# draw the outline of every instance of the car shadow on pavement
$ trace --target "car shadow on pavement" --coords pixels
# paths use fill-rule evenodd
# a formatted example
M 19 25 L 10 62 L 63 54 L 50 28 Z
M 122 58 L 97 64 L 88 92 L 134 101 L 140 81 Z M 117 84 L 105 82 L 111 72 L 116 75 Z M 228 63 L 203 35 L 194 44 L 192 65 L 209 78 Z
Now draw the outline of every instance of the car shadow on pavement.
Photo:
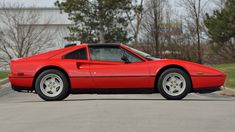
M 141 98 L 137 99 L 136 97 L 136 99 L 128 98 L 93 98 L 89 99 L 68 99 L 61 101 L 42 101 L 44 100 L 36 101 L 24 101 L 20 103 L 25 103 L 42 102 L 71 102 L 75 101 L 73 102 L 86 101 L 157 101 L 174 102 L 209 102 L 207 101 L 212 102 L 225 102 L 230 101 L 234 102 L 235 100 L 229 99 L 188 99 L 178 100 L 174 100 L 158 99 L 145 99 Z
M 159 99 L 141 99 L 135 98 L 137 99 L 129 98 L 95 98 L 91 99 L 68 99 L 63 101 L 96 101 L 96 100 L 100 101 L 98 100 L 103 101 L 123 101 L 121 100 L 126 101 L 175 101 L 179 102 L 184 101 L 235 101 L 235 100 L 223 99 L 189 99 L 175 100 Z

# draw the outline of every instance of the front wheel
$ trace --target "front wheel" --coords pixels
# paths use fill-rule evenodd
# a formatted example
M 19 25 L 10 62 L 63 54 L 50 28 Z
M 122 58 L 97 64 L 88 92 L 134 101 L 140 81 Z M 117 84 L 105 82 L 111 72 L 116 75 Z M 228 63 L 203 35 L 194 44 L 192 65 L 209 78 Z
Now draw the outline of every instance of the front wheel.
M 179 100 L 185 97 L 189 92 L 191 88 L 191 82 L 189 77 L 187 73 L 184 71 L 180 69 L 175 68 L 172 68 L 168 69 L 161 74 L 158 80 L 158 89 L 161 95 L 167 99 L 170 100 Z
M 66 77 L 62 72 L 58 70 L 51 69 L 49 70 L 44 71 L 37 77 L 35 85 L 35 90 L 36 92 L 43 100 L 48 101 L 59 101 L 65 99 L 69 94 L 69 87 L 68 82 Z

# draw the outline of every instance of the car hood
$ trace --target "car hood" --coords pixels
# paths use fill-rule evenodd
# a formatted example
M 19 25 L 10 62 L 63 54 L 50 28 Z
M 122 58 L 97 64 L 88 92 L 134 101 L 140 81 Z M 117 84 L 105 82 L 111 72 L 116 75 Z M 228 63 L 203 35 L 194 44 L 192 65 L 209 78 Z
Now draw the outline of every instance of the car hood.
M 169 65 L 175 65 L 180 66 L 184 68 L 186 70 L 193 76 L 226 76 L 225 72 L 221 71 L 210 66 L 200 64 L 186 61 L 181 60 L 167 59 L 159 59 L 161 60 L 157 60 L 153 61 L 153 64 L 159 66 L 163 67 Z

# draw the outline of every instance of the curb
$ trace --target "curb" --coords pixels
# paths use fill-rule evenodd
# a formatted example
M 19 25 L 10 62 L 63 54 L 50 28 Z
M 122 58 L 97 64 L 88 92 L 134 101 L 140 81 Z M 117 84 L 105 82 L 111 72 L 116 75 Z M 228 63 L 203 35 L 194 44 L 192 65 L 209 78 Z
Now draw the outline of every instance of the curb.
M 230 96 L 235 97 L 235 90 L 230 88 L 225 88 L 224 90 L 217 92 L 220 94 L 226 96 Z
M 8 78 L 7 78 L 0 80 L 0 86 L 5 84 L 9 82 Z

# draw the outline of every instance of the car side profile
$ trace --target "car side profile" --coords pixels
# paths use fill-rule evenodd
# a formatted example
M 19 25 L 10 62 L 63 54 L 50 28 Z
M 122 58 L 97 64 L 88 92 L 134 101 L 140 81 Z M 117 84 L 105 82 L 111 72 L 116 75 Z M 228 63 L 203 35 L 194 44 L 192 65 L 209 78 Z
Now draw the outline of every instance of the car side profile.
M 161 95 L 167 99 L 172 100 L 179 100 L 183 98 L 190 92 L 211 92 L 219 90 L 224 84 L 226 77 L 225 73 L 216 69 L 206 66 L 190 62 L 179 60 L 161 59 L 153 57 L 148 54 L 122 44 L 79 44 L 65 47 L 61 49 L 48 52 L 29 57 L 12 60 L 10 65 L 11 71 L 9 78 L 13 89 L 20 92 L 23 91 L 35 91 L 43 99 L 47 101 L 57 101 L 65 99 L 71 93 L 76 93 L 73 91 L 79 91 L 84 89 L 89 90 L 103 89 L 116 90 L 126 90 L 124 89 L 132 90 L 145 89 L 160 92 Z

